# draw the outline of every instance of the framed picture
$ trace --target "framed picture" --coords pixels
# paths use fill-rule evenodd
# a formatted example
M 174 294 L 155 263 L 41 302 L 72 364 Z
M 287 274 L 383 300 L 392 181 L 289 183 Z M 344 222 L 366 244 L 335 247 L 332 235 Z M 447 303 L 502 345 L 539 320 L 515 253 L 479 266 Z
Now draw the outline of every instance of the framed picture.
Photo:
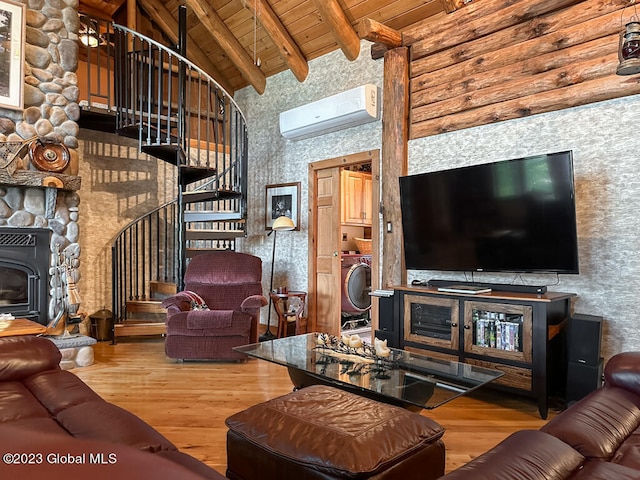
M 25 19 L 25 5 L 10 1 L 0 0 L 0 108 L 23 109 L 24 66 Z
M 281 216 L 286 216 L 292 219 L 296 230 L 300 229 L 299 217 L 300 205 L 300 181 L 293 183 L 289 183 L 269 185 L 266 186 L 265 208 L 265 226 L 266 230 L 271 230 L 274 220 Z

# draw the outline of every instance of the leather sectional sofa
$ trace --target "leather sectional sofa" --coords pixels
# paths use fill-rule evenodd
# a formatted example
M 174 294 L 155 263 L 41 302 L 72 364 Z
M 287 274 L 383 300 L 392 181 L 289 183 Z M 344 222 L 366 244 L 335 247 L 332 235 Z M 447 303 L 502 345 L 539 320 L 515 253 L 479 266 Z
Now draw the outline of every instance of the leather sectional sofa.
M 587 396 L 554 418 L 539 430 L 525 430 L 514 433 L 494 448 L 465 465 L 443 477 L 439 480 L 587 480 L 640 480 L 640 352 L 628 352 L 611 357 L 605 368 L 605 385 Z
M 0 338 L 0 453 L 0 478 L 45 478 L 49 480 L 82 478 L 103 479 L 225 479 L 222 475 L 196 459 L 181 452 L 168 440 L 138 417 L 102 399 L 74 374 L 60 369 L 60 352 L 48 339 L 26 336 Z M 555 417 L 539 430 L 525 430 L 516 432 L 492 449 L 438 480 L 640 480 L 640 351 L 615 355 L 605 366 L 605 385 Z
M 75 478 L 110 479 L 212 479 L 216 480 L 226 478 L 198 460 L 181 452 L 167 439 L 138 417 L 103 399 L 75 375 L 60 368 L 61 353 L 49 339 L 30 336 L 0 338 L 0 474 L 0 478 L 34 479 L 38 478 L 71 480 Z

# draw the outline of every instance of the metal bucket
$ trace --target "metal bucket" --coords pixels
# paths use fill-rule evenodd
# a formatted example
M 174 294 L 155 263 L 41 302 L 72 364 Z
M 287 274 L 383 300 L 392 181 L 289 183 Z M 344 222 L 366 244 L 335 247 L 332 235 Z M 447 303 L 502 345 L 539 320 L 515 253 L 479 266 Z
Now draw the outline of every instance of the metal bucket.
M 112 340 L 114 322 L 113 313 L 109 310 L 104 308 L 89 316 L 91 324 L 91 336 L 98 341 L 105 341 Z

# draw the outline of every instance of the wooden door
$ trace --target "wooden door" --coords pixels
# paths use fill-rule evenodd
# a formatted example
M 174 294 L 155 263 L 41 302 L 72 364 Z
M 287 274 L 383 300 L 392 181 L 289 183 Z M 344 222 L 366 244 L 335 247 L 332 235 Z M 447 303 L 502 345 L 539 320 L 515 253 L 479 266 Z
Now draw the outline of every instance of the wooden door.
M 371 162 L 373 175 L 373 211 L 377 211 L 379 192 L 379 150 L 365 152 L 316 162 L 309 165 L 309 208 L 308 319 L 308 332 L 314 331 L 339 335 L 341 330 L 341 266 L 340 262 L 341 234 L 341 181 L 340 172 L 343 167 Z M 372 224 L 372 289 L 379 288 L 379 272 L 377 254 L 379 247 L 378 219 L 375 215 Z M 377 302 L 372 307 L 373 329 L 377 328 Z
M 315 218 L 316 246 L 315 257 L 316 261 L 315 276 L 315 298 L 316 330 L 335 335 L 340 335 L 340 322 L 334 321 L 341 317 L 340 264 L 340 253 L 341 241 L 339 228 L 326 228 L 331 225 L 340 225 L 340 169 L 336 167 L 321 170 L 317 172 L 315 181 L 316 191 L 316 213 Z

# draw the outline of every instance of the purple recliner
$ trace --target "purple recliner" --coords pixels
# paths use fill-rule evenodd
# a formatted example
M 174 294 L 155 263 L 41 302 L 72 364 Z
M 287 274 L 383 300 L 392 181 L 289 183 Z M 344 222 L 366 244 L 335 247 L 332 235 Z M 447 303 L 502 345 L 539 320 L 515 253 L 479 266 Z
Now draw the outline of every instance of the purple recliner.
M 197 255 L 190 262 L 185 273 L 185 290 L 162 301 L 162 305 L 167 309 L 165 352 L 169 358 L 188 360 L 243 360 L 247 356 L 233 351 L 233 347 L 258 342 L 259 310 L 268 303 L 262 292 L 262 260 L 253 255 L 231 251 L 214 251 Z

